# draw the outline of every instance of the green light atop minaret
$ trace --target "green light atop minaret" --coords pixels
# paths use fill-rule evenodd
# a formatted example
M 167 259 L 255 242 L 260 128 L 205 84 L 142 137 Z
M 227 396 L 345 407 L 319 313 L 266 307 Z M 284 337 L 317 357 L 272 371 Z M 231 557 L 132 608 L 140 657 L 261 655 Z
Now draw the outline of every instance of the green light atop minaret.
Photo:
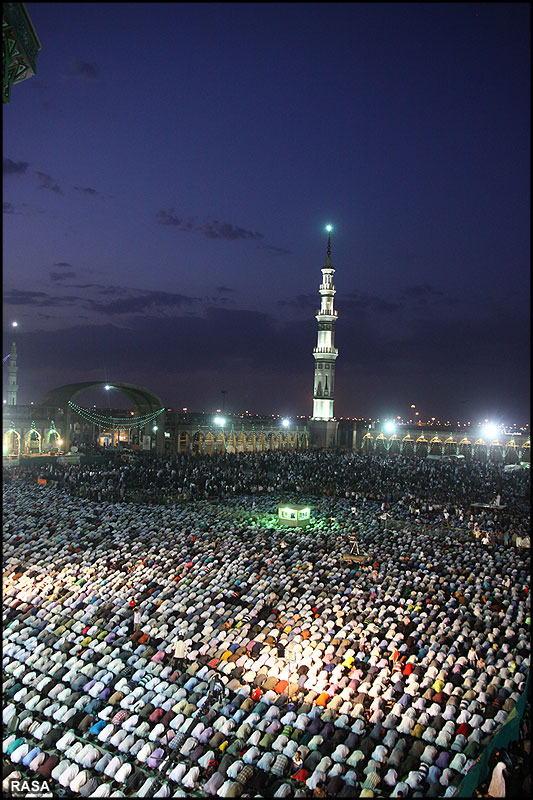
M 332 229 L 332 225 L 328 224 L 327 226 L 326 224 L 326 232 L 327 230 L 329 234 L 331 232 L 333 228 Z

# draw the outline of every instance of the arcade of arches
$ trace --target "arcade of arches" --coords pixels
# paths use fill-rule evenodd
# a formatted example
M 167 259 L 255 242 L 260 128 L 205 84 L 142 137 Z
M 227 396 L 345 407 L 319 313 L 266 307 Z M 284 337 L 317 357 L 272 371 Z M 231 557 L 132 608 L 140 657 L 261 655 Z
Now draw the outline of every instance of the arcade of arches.
M 529 436 L 525 441 L 521 441 L 511 434 L 506 434 L 495 440 L 486 440 L 480 437 L 454 433 L 456 434 L 437 433 L 425 431 L 410 431 L 402 435 L 393 434 L 388 436 L 383 433 L 366 433 L 362 439 L 360 449 L 364 452 L 387 453 L 401 453 L 405 455 L 428 456 L 460 456 L 485 460 L 500 461 L 510 464 L 530 461 L 530 441 Z

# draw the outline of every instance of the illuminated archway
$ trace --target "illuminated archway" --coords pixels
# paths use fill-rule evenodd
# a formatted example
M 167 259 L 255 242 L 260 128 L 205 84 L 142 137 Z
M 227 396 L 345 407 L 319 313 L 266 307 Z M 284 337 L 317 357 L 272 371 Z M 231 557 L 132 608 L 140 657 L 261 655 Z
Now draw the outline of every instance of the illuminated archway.
M 400 441 L 399 437 L 394 433 L 389 439 L 388 450 L 389 454 L 396 454 L 400 453 L 401 447 Z
M 515 442 L 513 438 L 506 443 L 504 455 L 504 460 L 506 464 L 515 464 L 519 463 L 520 459 L 519 444 L 518 446 Z
M 474 442 L 473 449 L 473 456 L 480 460 L 487 460 L 488 456 L 488 449 L 487 444 L 484 440 L 480 438 Z
M 267 436 L 267 449 L 271 450 L 272 451 L 277 449 L 277 443 L 278 445 L 277 437 L 273 432 L 269 432 Z
M 235 453 L 237 449 L 237 442 L 235 432 L 231 431 L 227 438 L 225 444 L 225 448 L 226 452 L 231 453 Z
M 415 446 L 415 454 L 418 456 L 427 456 L 428 452 L 429 442 L 423 434 L 417 438 Z
M 364 435 L 362 442 L 361 450 L 366 453 L 370 453 L 372 450 L 374 445 L 373 436 L 369 433 Z
M 177 444 L 179 453 L 184 453 L 189 452 L 190 446 L 190 437 L 188 431 L 180 431 L 178 438 L 178 442 Z
M 458 446 L 456 441 L 450 436 L 445 440 L 444 445 L 444 455 L 456 455 L 458 450 Z
M 429 454 L 433 455 L 437 455 L 441 456 L 443 453 L 443 442 L 438 436 L 434 436 L 430 441 L 429 446 Z
M 21 437 L 18 431 L 13 427 L 12 427 L 3 434 L 3 457 L 19 457 L 21 448 Z
M 500 462 L 504 460 L 504 445 L 498 440 L 493 440 L 489 445 L 487 449 L 488 457 L 491 461 Z
M 192 450 L 194 454 L 202 453 L 203 451 L 204 437 L 200 431 L 196 431 L 193 437 L 192 444 Z
M 254 431 L 248 437 L 246 443 L 246 450 L 249 452 L 256 452 L 257 446 L 257 437 Z
M 383 433 L 380 433 L 376 438 L 374 448 L 376 453 L 381 454 L 386 453 L 387 449 L 386 439 Z
M 215 438 L 212 432 L 210 430 L 204 437 L 202 452 L 212 455 L 215 451 Z
M 25 433 L 24 438 L 24 452 L 31 454 L 41 454 L 42 436 L 36 428 L 34 420 L 32 421 L 30 430 Z
M 466 457 L 472 455 L 472 444 L 470 440 L 465 436 L 459 443 L 458 448 L 459 454 Z

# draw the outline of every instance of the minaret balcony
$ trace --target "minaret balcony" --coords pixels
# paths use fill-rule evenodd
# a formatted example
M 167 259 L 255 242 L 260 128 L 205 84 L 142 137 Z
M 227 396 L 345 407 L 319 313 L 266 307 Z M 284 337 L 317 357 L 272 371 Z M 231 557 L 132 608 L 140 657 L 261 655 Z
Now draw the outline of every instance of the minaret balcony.
M 332 310 L 330 311 L 319 309 L 316 312 L 315 316 L 326 317 L 337 318 L 338 314 L 337 310 Z
M 335 295 L 336 291 L 333 284 L 327 284 L 323 283 L 319 285 L 319 291 L 326 291 L 331 292 Z
M 314 347 L 313 350 L 313 355 L 318 354 L 328 354 L 337 357 L 338 355 L 338 349 L 335 347 Z

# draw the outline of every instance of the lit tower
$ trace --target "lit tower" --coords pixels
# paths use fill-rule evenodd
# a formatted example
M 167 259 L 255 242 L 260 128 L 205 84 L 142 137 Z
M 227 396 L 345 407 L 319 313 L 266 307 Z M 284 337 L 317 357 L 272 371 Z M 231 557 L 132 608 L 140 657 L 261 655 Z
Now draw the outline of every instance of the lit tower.
M 332 225 L 327 225 L 326 229 L 328 233 L 327 254 L 325 264 L 322 270 L 322 281 L 319 287 L 319 291 L 321 298 L 321 306 L 316 315 L 318 326 L 317 346 L 312 350 L 315 361 L 312 423 L 311 428 L 311 441 L 315 446 L 328 447 L 335 445 L 338 424 L 333 415 L 335 380 L 335 362 L 339 352 L 334 345 L 335 324 L 337 319 L 337 312 L 333 307 L 335 291 L 333 281 L 334 269 L 331 263 L 331 235 Z
M 18 368 L 16 363 L 17 357 L 15 334 L 17 323 L 13 321 L 13 341 L 11 347 L 10 356 L 7 371 L 7 405 L 16 405 L 17 401 L 17 393 L 18 389 L 17 380 L 17 376 Z
M 316 315 L 318 326 L 318 333 L 317 346 L 312 350 L 315 362 L 313 405 L 313 413 L 312 418 L 316 420 L 333 420 L 335 368 L 335 361 L 338 355 L 338 351 L 334 344 L 335 325 L 337 318 L 337 312 L 333 307 L 335 291 L 333 283 L 333 276 L 335 271 L 331 263 L 331 224 L 326 227 L 328 233 L 328 241 L 326 261 L 322 271 L 322 281 L 319 287 L 319 292 L 321 296 L 321 306 Z

